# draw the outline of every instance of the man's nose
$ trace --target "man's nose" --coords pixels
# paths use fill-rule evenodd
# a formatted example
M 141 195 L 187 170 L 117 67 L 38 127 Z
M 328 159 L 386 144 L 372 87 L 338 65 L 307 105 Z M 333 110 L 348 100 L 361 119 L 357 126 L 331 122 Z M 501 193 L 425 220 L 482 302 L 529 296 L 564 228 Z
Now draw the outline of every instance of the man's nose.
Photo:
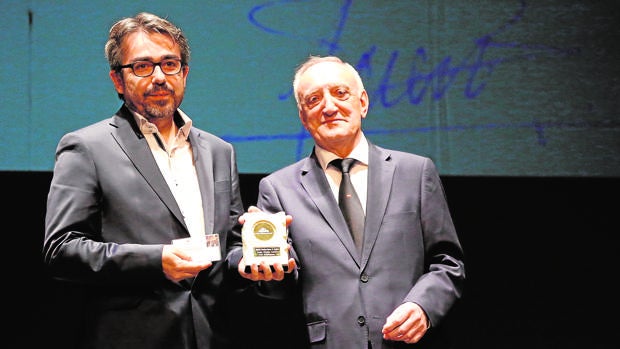
M 153 80 L 155 80 L 160 81 L 165 80 L 165 75 L 162 70 L 160 65 L 156 65 L 154 68 L 152 75 Z
M 335 99 L 330 95 L 329 94 L 324 97 L 324 103 L 323 110 L 324 114 L 328 115 L 330 116 L 334 114 L 338 109 L 335 103 Z

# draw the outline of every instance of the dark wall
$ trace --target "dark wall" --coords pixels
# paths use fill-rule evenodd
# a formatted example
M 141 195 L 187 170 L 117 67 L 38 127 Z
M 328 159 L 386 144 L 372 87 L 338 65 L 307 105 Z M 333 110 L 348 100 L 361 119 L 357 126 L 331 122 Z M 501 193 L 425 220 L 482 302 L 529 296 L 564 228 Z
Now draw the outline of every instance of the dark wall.
M 606 320 L 618 310 L 616 284 L 619 232 L 617 199 L 620 195 L 620 178 L 535 178 L 513 177 L 442 177 L 448 200 L 466 255 L 467 280 L 465 295 L 443 325 L 442 331 L 454 335 L 455 348 L 591 348 L 607 348 L 619 323 Z M 4 237 L 5 273 L 3 280 L 8 297 L 5 308 L 11 310 L 5 319 L 10 325 L 6 333 L 14 335 L 25 348 L 47 336 L 47 342 L 68 343 L 79 328 L 79 292 L 51 282 L 45 275 L 41 255 L 46 196 L 51 178 L 51 172 L 0 172 L 0 181 L 4 186 L 8 210 L 4 210 Z M 241 181 L 245 205 L 255 203 L 258 182 L 263 175 L 242 174 Z

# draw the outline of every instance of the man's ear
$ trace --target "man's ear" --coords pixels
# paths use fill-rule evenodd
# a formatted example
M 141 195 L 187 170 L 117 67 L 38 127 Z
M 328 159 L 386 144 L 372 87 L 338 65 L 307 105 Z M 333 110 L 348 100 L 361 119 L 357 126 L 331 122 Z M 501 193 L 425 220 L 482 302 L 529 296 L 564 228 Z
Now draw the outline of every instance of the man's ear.
M 369 109 L 369 98 L 367 93 L 366 90 L 363 90 L 360 97 L 361 113 L 361 117 L 364 118 L 365 118 Z
M 301 108 L 298 108 L 298 115 L 301 122 L 304 127 L 306 126 L 306 122 L 307 120 L 305 112 Z
M 112 70 L 110 70 L 109 75 L 111 79 L 118 94 L 124 94 L 124 88 L 123 79 L 120 71 Z

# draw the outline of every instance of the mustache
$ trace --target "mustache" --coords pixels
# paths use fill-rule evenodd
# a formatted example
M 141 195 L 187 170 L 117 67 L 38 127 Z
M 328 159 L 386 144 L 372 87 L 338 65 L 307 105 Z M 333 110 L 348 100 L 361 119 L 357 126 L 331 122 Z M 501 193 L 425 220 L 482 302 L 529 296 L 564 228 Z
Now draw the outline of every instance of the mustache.
M 174 90 L 165 85 L 154 85 L 154 86 L 150 88 L 145 91 L 147 95 L 148 94 L 161 92 L 163 91 L 168 92 L 173 94 L 174 92 Z

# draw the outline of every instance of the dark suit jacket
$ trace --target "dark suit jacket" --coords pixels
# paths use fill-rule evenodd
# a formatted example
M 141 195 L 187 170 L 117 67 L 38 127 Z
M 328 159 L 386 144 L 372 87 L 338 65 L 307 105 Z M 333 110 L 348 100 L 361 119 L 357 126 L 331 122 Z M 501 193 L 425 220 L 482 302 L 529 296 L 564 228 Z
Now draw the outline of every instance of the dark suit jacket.
M 407 301 L 418 303 L 426 312 L 434 327 L 438 324 L 461 295 L 465 276 L 462 252 L 436 168 L 430 159 L 412 154 L 386 149 L 370 144 L 369 157 L 367 205 L 363 254 L 358 258 L 354 244 L 319 162 L 313 155 L 263 178 L 259 185 L 258 207 L 269 212 L 283 211 L 294 216 L 288 232 L 293 246 L 290 254 L 299 261 L 299 277 L 302 289 L 303 305 L 310 340 L 315 348 L 365 348 L 369 340 L 373 349 L 407 346 L 402 342 L 389 342 L 382 339 L 381 329 L 388 315 L 400 304 Z
M 80 346 L 86 348 L 216 348 L 214 343 L 225 339 L 219 337 L 217 300 L 226 291 L 223 286 L 225 262 L 216 262 L 193 279 L 173 282 L 166 278 L 162 270 L 162 245 L 170 243 L 172 239 L 189 237 L 189 233 L 180 210 L 156 163 L 147 143 L 127 108 L 123 107 L 110 118 L 63 136 L 57 147 L 55 168 L 48 198 L 43 254 L 50 273 L 54 278 L 79 283 L 86 286 L 83 329 L 70 329 L 80 334 Z M 201 191 L 206 232 L 220 234 L 222 256 L 226 256 L 226 241 L 240 241 L 240 230 L 236 219 L 243 211 L 234 149 L 231 145 L 211 134 L 192 127 L 189 138 L 193 148 L 195 164 Z

